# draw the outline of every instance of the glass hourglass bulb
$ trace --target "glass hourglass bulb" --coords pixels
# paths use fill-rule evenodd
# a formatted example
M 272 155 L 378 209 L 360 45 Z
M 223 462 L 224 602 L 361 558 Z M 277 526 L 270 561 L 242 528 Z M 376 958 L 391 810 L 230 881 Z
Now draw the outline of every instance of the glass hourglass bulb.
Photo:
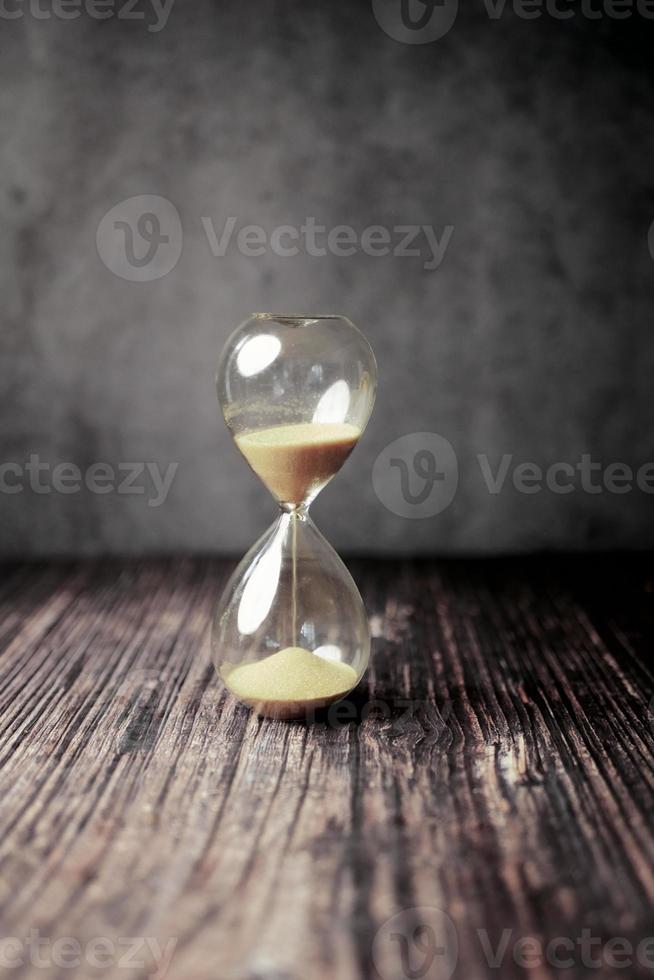
M 376 363 L 369 342 L 347 318 L 340 316 L 287 316 L 257 313 L 235 330 L 224 348 L 217 375 L 218 396 L 225 420 L 241 453 L 281 507 L 280 516 L 237 566 L 219 602 L 214 616 L 212 646 L 214 662 L 224 685 L 237 699 L 264 715 L 280 718 L 302 718 L 344 696 L 357 685 L 368 663 L 370 647 L 369 626 L 362 599 L 344 564 L 313 523 L 308 510 L 311 502 L 341 467 L 362 435 L 373 407 L 376 385 Z

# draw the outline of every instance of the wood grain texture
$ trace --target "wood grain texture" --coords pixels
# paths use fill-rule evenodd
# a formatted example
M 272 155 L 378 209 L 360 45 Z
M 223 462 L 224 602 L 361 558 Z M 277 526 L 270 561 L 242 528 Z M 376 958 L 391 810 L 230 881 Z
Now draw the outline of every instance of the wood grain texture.
M 0 589 L 0 938 L 16 937 L 23 945 L 0 953 L 23 964 L 0 969 L 2 977 L 124 977 L 154 975 L 161 950 L 173 955 L 158 970 L 170 980 L 267 980 L 449 978 L 455 979 L 653 976 L 654 943 L 637 957 L 637 945 L 654 933 L 654 733 L 652 655 L 654 632 L 654 570 L 648 558 L 619 558 L 497 562 L 351 562 L 374 626 L 373 663 L 357 693 L 337 712 L 310 725 L 257 719 L 224 693 L 209 660 L 210 613 L 232 564 L 203 560 L 4 567 Z M 519 939 L 566 940 L 552 955 L 573 963 L 560 968 Z M 633 945 L 632 966 L 618 969 L 614 942 L 619 937 Z M 108 941 L 101 970 L 85 960 L 99 936 Z M 44 940 L 39 967 L 25 940 L 32 928 Z M 75 947 L 52 949 L 65 936 L 80 944 L 81 964 L 74 969 Z M 504 957 L 495 969 L 487 961 L 509 931 Z M 584 954 L 583 929 L 595 940 Z

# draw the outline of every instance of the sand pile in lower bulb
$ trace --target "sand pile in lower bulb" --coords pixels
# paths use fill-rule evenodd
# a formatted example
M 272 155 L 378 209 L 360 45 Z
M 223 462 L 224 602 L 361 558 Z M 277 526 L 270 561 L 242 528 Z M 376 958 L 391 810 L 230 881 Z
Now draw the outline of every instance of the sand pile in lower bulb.
M 322 658 L 301 647 L 288 647 L 259 661 L 236 666 L 225 663 L 221 670 L 223 681 L 234 696 L 261 714 L 271 717 L 288 719 L 300 717 L 310 710 L 322 707 L 340 698 L 354 688 L 357 682 L 357 674 L 351 666 Z

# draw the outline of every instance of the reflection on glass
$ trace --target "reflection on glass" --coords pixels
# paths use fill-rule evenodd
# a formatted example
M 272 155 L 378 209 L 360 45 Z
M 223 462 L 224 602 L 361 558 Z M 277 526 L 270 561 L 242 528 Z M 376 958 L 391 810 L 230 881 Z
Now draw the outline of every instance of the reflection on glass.
M 321 397 L 314 412 L 312 422 L 317 423 L 342 423 L 347 419 L 350 402 L 350 393 L 347 381 L 339 380 L 332 384 Z
M 239 601 L 237 623 L 239 632 L 245 636 L 255 633 L 269 614 L 277 590 L 282 562 L 282 552 L 283 536 L 274 535 L 267 548 L 255 563 L 252 571 L 248 578 Z
M 242 377 L 247 378 L 253 377 L 271 365 L 278 355 L 281 349 L 281 341 L 276 336 L 262 334 L 246 340 L 237 355 L 237 367 Z

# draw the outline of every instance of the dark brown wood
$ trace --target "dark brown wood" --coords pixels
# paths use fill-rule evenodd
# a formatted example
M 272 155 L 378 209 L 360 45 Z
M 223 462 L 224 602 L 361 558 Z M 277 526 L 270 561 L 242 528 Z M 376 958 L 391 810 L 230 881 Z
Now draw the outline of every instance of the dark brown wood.
M 355 696 L 312 724 L 258 719 L 228 698 L 214 675 L 208 644 L 211 611 L 231 564 L 206 560 L 5 566 L 0 584 L 0 935 L 0 954 L 23 965 L 0 968 L 6 977 L 125 977 L 153 975 L 164 950 L 158 975 L 175 980 L 266 980 L 448 978 L 458 948 L 456 978 L 645 977 L 654 973 L 654 944 L 636 949 L 654 930 L 654 733 L 652 643 L 654 636 L 654 569 L 646 557 L 468 562 L 353 562 L 350 567 L 363 592 L 375 634 L 372 666 Z M 104 936 L 102 971 L 87 965 Z M 40 966 L 26 940 L 38 929 Z M 531 938 L 557 946 L 542 956 Z M 80 944 L 67 947 L 53 947 L 66 936 Z

